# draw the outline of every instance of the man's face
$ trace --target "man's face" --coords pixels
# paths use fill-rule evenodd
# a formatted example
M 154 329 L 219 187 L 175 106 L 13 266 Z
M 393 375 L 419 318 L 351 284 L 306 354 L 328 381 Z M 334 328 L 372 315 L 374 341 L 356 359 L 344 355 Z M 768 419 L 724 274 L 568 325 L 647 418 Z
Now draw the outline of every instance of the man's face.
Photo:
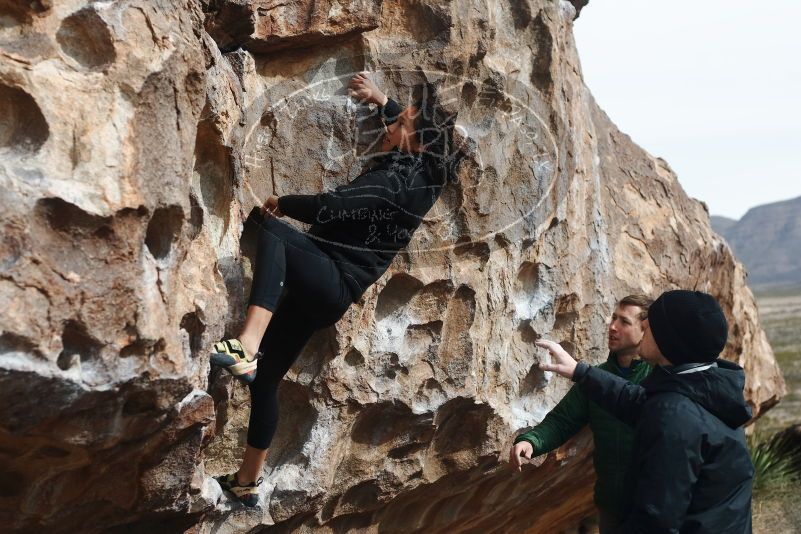
M 639 353 L 642 359 L 652 365 L 662 365 L 669 364 L 662 354 L 656 343 L 647 319 L 643 321 L 643 326 L 644 332 L 640 346 Z
M 618 305 L 612 315 L 611 321 L 608 328 L 608 343 L 610 351 L 620 354 L 636 354 L 639 346 L 643 338 L 643 322 L 639 318 L 639 314 L 643 311 L 640 307 L 627 305 L 623 306 Z

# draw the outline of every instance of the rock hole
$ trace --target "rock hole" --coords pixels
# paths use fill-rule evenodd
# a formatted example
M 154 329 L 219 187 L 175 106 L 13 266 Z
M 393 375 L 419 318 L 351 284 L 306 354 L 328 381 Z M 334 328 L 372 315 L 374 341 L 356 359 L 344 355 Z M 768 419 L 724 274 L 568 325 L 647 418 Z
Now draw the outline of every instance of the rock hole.
M 115 234 L 113 229 L 109 226 L 102 226 L 94 232 L 94 237 L 104 240 L 108 240 L 113 238 Z
M 575 7 L 576 11 L 575 19 L 576 18 L 578 18 L 581 10 L 584 7 L 589 3 L 589 0 L 570 0 L 571 4 Z
M 578 318 L 578 314 L 574 312 L 565 313 L 557 314 L 554 321 L 553 330 L 557 330 L 572 331 L 574 330 L 575 323 Z
M 349 365 L 355 367 L 359 366 L 364 365 L 365 359 L 361 353 L 361 352 L 354 348 L 346 354 L 345 358 L 345 362 Z
M 191 312 L 184 315 L 181 321 L 180 326 L 188 335 L 191 354 L 194 356 L 199 352 L 202 347 L 202 338 L 206 328 L 206 326 L 199 317 L 197 312 Z
M 9 353 L 14 352 L 29 353 L 38 352 L 33 341 L 21 335 L 10 332 L 4 332 L 0 337 L 0 353 Z
M 343 512 L 343 508 L 353 512 L 360 511 L 374 507 L 378 503 L 381 493 L 381 489 L 376 480 L 368 480 L 348 489 L 342 497 L 340 501 L 341 508 L 336 511 Z
M 50 9 L 52 0 L 0 0 L 0 18 L 5 17 L 9 17 L 19 22 L 30 23 L 35 15 L 41 14 Z
M 401 273 L 393 276 L 382 290 L 378 297 L 376 307 L 375 316 L 377 321 L 381 321 L 404 307 L 424 285 L 421 281 L 405 273 Z
M 440 393 L 445 393 L 440 384 L 437 380 L 433 378 L 428 378 L 422 386 L 423 389 Z
M 466 108 L 470 108 L 475 101 L 478 94 L 478 89 L 476 85 L 471 82 L 467 82 L 462 88 L 461 94 L 461 98 L 463 103 Z
M 498 108 L 499 110 L 507 113 L 512 111 L 513 107 L 510 99 L 505 92 L 503 81 L 499 76 L 493 76 L 485 78 L 479 90 L 481 102 L 486 104 L 487 108 Z
M 41 199 L 37 201 L 36 211 L 47 223 L 51 229 L 57 232 L 70 234 L 75 237 L 108 236 L 114 235 L 111 229 L 111 218 L 94 215 L 87 212 L 73 204 L 56 197 Z
M 391 449 L 387 454 L 388 457 L 394 459 L 402 459 L 406 458 L 412 454 L 419 451 L 426 449 L 428 444 L 419 442 L 417 443 L 412 443 L 404 445 Z
M 25 155 L 36 153 L 49 138 L 49 127 L 39 107 L 32 96 L 18 88 L 0 84 L 0 150 L 7 148 Z
M 216 229 L 215 234 L 224 234 L 229 224 L 229 210 L 233 197 L 234 186 L 233 181 L 233 164 L 230 149 L 222 144 L 220 136 L 209 121 L 203 121 L 198 124 L 194 157 L 195 155 L 194 171 L 196 179 L 199 183 L 200 201 L 205 208 L 211 218 L 221 221 L 222 228 Z
M 73 354 L 62 351 L 59 355 L 57 359 L 57 365 L 60 369 L 65 371 L 71 368 L 76 365 L 80 358 L 78 354 Z
M 65 324 L 62 335 L 62 339 L 63 349 L 58 358 L 57 363 L 62 370 L 68 369 L 75 361 L 76 356 L 83 362 L 97 359 L 100 355 L 100 351 L 103 345 L 97 340 L 89 335 L 84 325 L 74 320 L 70 320 Z
M 441 334 L 443 324 L 442 320 L 438 320 L 425 323 L 409 325 L 407 329 L 407 335 L 411 335 L 413 336 L 421 334 L 428 334 L 430 338 L 435 338 Z
M 482 241 L 480 242 L 474 242 L 467 238 L 460 238 L 455 247 L 454 248 L 454 252 L 457 257 L 471 257 L 481 259 L 484 263 L 488 260 L 490 252 L 490 247 L 488 243 Z
M 532 42 L 537 43 L 537 45 L 530 78 L 532 83 L 543 93 L 549 93 L 553 88 L 554 83 L 551 71 L 551 67 L 553 56 L 553 37 L 546 21 L 542 13 L 540 13 L 533 22 L 534 34 Z
M 527 319 L 520 323 L 518 327 L 518 331 L 520 334 L 522 341 L 533 345 L 539 338 L 539 334 L 535 331 L 531 325 L 531 320 Z
M 539 284 L 539 264 L 526 261 L 521 266 L 518 271 L 517 279 L 522 289 L 527 292 L 535 291 Z
M 440 454 L 447 454 L 465 450 L 478 451 L 486 435 L 488 423 L 493 414 L 492 408 L 485 404 L 475 404 L 473 400 L 461 397 L 457 397 L 444 404 L 437 413 L 437 429 L 433 441 L 433 447 Z
M 138 339 L 122 348 L 119 355 L 121 358 L 136 357 L 142 357 L 148 354 L 153 344 L 141 339 Z
M 533 365 L 521 382 L 519 390 L 521 395 L 528 395 L 541 390 L 547 385 L 547 381 L 545 378 L 544 371 L 541 370 L 538 365 Z
M 213 1 L 203 3 L 206 14 L 205 29 L 223 52 L 233 50 L 247 42 L 255 30 L 255 16 L 256 6 L 250 2 L 225 2 Z
M 199 235 L 202 230 L 204 219 L 204 214 L 203 209 L 197 198 L 194 194 L 190 194 L 190 217 L 189 224 L 190 222 L 189 239 L 194 240 Z
M 531 21 L 532 17 L 531 6 L 528 0 L 518 0 L 511 3 L 511 12 L 515 29 L 519 30 L 526 27 Z
M 395 401 L 388 401 L 370 405 L 360 412 L 352 429 L 351 438 L 356 443 L 370 447 L 385 446 L 387 450 L 413 442 L 428 442 L 433 431 L 431 414 L 414 414 L 409 406 L 401 402 Z
M 462 386 L 472 372 L 473 358 L 473 343 L 469 332 L 474 320 L 475 312 L 475 292 L 469 287 L 462 285 L 457 290 L 454 296 L 449 302 L 442 333 L 442 339 L 439 351 L 440 364 L 452 383 Z
M 415 324 L 420 324 L 440 320 L 448 306 L 448 302 L 453 293 L 454 289 L 452 282 L 449 280 L 440 280 L 428 284 L 416 293 L 410 303 L 409 310 L 409 315 Z
M 422 43 L 436 39 L 446 39 L 450 32 L 451 22 L 449 17 L 437 8 L 417 0 L 402 0 L 399 5 L 400 9 L 400 22 L 405 26 L 404 30 L 418 43 Z
M 569 341 L 560 341 L 559 343 L 565 350 L 569 354 L 575 358 L 576 356 L 576 349 L 575 344 Z
M 95 10 L 90 8 L 84 8 L 63 20 L 55 37 L 65 53 L 83 66 L 90 69 L 102 69 L 115 61 L 116 55 L 112 36 L 107 25 Z
M 177 239 L 180 233 L 183 223 L 184 216 L 183 211 L 180 206 L 174 205 L 156 209 L 148 225 L 147 229 L 145 242 L 152 255 L 158 260 L 164 259 L 170 254 L 173 244 Z
M 555 318 L 553 330 L 574 331 L 578 317 L 577 310 L 581 304 L 579 296 L 574 293 L 558 297 L 555 302 Z

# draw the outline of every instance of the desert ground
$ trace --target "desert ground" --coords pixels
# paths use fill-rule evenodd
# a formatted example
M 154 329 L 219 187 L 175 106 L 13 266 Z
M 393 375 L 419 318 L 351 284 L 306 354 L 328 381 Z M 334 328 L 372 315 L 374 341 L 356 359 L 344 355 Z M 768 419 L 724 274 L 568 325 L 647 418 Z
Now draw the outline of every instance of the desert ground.
M 755 430 L 758 434 L 768 435 L 794 424 L 801 424 L 801 287 L 786 289 L 778 289 L 756 292 L 756 296 L 762 323 L 787 383 L 788 393 L 777 406 L 773 408 L 757 422 Z M 796 483 L 790 486 L 755 492 L 754 498 L 754 532 L 758 534 L 789 533 L 801 533 L 801 484 Z

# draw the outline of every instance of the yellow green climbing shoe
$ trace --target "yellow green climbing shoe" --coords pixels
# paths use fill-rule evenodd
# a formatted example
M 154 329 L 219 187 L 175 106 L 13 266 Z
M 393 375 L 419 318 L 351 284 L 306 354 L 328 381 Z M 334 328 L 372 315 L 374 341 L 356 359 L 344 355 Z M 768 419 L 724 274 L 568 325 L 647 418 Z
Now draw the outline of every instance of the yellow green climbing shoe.
M 245 506 L 252 507 L 258 505 L 259 493 L 258 487 L 263 483 L 263 477 L 259 477 L 257 481 L 244 485 L 239 484 L 235 473 L 224 475 L 215 478 L 218 482 L 223 490 L 233 493 L 241 503 L 242 502 Z
M 255 380 L 259 353 L 254 356 L 249 355 L 238 339 L 228 339 L 215 344 L 210 359 L 211 364 L 224 368 L 235 377 L 245 383 L 250 384 Z

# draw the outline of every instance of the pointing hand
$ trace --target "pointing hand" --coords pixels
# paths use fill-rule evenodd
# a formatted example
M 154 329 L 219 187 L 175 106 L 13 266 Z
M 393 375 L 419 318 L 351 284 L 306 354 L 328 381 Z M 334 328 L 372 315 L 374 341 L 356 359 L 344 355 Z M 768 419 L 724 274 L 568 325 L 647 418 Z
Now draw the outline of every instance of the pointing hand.
M 576 368 L 577 364 L 576 360 L 561 347 L 557 342 L 541 339 L 536 341 L 536 345 L 549 351 L 552 357 L 552 363 L 540 363 L 539 368 L 545 371 L 551 371 L 567 378 L 572 378 Z

